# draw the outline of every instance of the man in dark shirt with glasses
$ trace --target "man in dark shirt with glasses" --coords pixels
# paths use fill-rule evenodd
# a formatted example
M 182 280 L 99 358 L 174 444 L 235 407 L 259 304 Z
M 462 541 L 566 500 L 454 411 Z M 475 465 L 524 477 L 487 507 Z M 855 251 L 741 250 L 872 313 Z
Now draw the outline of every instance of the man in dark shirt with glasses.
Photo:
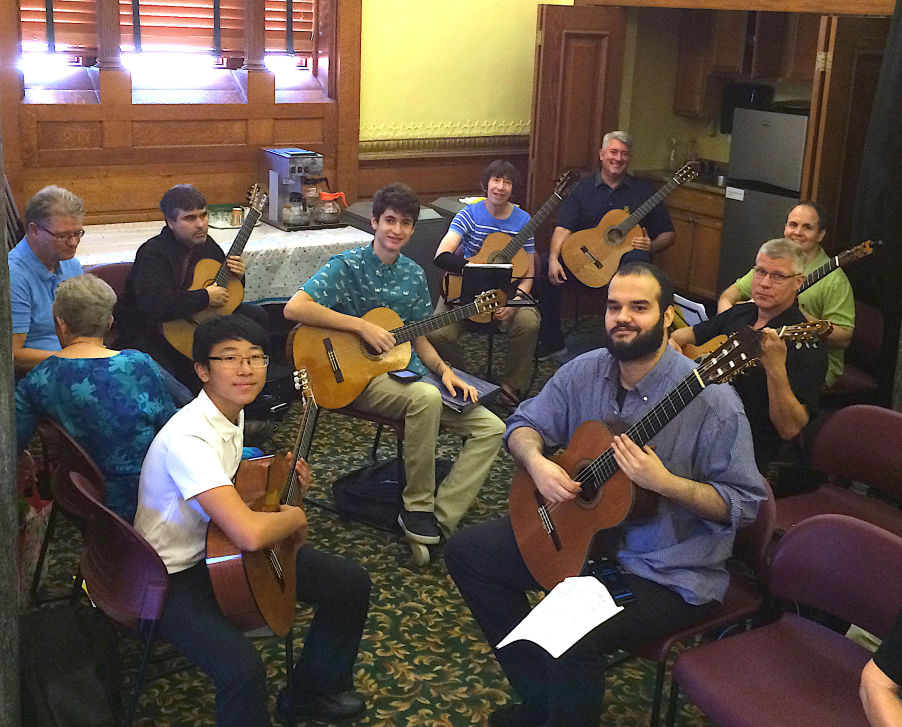
M 828 355 L 824 346 L 786 344 L 774 329 L 807 322 L 796 301 L 798 290 L 804 280 L 804 257 L 798 246 L 783 237 L 762 244 L 756 259 L 752 284 L 752 301 L 734 306 L 710 320 L 674 331 L 669 340 L 678 351 L 688 344 L 703 344 L 721 334 L 730 335 L 746 325 L 764 331 L 759 367 L 734 380 L 733 384 L 742 400 L 751 426 L 757 465 L 762 472 L 782 450 L 790 460 L 797 461 L 801 454 L 797 438 L 813 417 L 817 406 L 818 392 L 826 373 Z

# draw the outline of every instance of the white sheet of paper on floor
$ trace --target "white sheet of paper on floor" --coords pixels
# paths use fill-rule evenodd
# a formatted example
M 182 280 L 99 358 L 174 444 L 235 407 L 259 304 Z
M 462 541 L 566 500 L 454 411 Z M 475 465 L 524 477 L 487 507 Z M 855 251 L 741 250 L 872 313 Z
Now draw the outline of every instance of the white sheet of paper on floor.
M 608 590 L 600 581 L 591 576 L 569 577 L 550 591 L 510 633 L 497 644 L 498 649 L 518 640 L 530 640 L 543 648 L 556 659 L 594 628 L 624 609 L 616 605 Z

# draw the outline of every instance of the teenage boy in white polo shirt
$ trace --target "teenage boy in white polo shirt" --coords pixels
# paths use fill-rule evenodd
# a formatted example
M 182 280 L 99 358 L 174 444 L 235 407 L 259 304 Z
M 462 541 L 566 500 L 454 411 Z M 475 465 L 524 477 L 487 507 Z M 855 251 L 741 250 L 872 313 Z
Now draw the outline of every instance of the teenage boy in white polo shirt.
M 204 558 L 207 526 L 212 519 L 241 550 L 256 551 L 293 536 L 302 541 L 307 528 L 303 509 L 285 505 L 275 513 L 251 511 L 231 484 L 242 454 L 243 407 L 255 399 L 265 382 L 268 357 L 263 350 L 267 335 L 259 325 L 241 315 L 212 318 L 197 327 L 193 347 L 194 367 L 204 386 L 198 397 L 174 415 L 153 441 L 142 467 L 135 527 L 158 552 L 171 576 L 168 603 L 160 624 L 160 634 L 212 678 L 216 688 L 216 724 L 220 727 L 266 727 L 271 724 L 265 708 L 265 671 L 258 652 L 242 632 L 225 619 L 215 599 Z M 329 721 L 348 719 L 365 711 L 364 699 L 352 690 L 352 672 L 369 604 L 369 576 L 354 562 L 303 545 L 297 552 L 297 598 L 317 607 L 289 691 L 280 695 L 279 708 L 287 711 L 287 698 L 294 698 L 296 716 Z M 304 490 L 310 479 L 307 465 L 301 462 L 297 470 Z

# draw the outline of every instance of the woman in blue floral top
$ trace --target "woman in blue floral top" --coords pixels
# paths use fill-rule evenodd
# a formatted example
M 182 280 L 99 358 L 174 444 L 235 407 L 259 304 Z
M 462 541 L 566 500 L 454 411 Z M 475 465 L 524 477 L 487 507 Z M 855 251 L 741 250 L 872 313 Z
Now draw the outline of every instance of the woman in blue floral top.
M 176 410 L 157 364 L 147 354 L 134 350 L 116 351 L 104 347 L 103 338 L 112 323 L 112 310 L 117 298 L 108 284 L 92 275 L 82 275 L 65 281 L 58 287 L 53 306 L 53 313 L 62 349 L 36 366 L 17 386 L 15 398 L 17 441 L 20 452 L 27 445 L 39 418 L 48 417 L 60 424 L 89 454 L 106 479 L 106 505 L 129 522 L 133 520 L 137 503 L 138 479 L 145 454 L 157 432 Z

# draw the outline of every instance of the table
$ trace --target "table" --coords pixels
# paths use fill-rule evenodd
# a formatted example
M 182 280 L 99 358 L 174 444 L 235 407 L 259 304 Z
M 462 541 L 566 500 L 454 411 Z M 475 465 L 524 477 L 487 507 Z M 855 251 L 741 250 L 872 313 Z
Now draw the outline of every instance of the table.
M 352 227 L 343 227 L 287 232 L 261 222 L 252 232 L 244 251 L 247 268 L 244 301 L 254 303 L 284 303 L 300 289 L 301 285 L 327 261 L 331 255 L 371 242 L 374 235 Z M 86 233 L 78 246 L 77 257 L 85 269 L 102 264 L 133 261 L 138 247 L 149 238 L 159 234 L 163 222 L 123 223 L 85 226 Z M 226 253 L 237 233 L 237 229 L 210 229 L 211 235 Z

